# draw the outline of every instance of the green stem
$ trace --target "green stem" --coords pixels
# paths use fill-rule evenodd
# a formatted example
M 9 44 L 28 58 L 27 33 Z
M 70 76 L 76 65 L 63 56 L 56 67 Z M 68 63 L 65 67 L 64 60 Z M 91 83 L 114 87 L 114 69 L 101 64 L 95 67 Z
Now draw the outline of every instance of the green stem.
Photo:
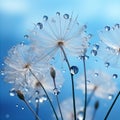
M 84 111 L 83 120 L 85 120 L 86 116 L 86 112 L 87 104 L 87 81 L 86 68 L 85 60 L 85 56 L 83 56 L 83 62 L 84 72 L 85 84 L 85 94 L 84 107 Z
M 31 73 L 38 82 L 39 80 L 40 85 L 44 91 L 49 102 L 52 108 L 56 118 L 56 120 L 59 120 L 57 114 L 51 101 L 44 87 L 37 77 L 36 76 L 32 71 L 30 68 L 29 69 Z
M 65 52 L 62 46 L 63 45 L 59 45 L 59 47 L 60 47 L 62 51 L 66 62 L 68 66 L 71 78 L 72 84 L 72 92 L 73 104 L 74 116 L 74 120 L 76 120 L 76 109 L 75 100 L 75 96 L 74 83 L 73 74 L 71 74 L 71 69 L 70 64 L 67 57 Z
M 108 120 L 107 119 L 114 105 L 118 98 L 120 94 L 120 90 L 117 95 L 109 109 L 104 119 L 104 120 Z

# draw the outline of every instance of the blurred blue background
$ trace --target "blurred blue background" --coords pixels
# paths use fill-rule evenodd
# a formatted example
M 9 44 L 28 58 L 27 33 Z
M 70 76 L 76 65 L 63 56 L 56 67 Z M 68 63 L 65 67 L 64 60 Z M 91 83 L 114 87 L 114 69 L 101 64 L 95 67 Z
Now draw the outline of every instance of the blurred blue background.
M 79 21 L 84 24 L 87 24 L 88 28 L 87 27 L 88 32 L 93 34 L 93 39 L 92 37 L 91 43 L 97 42 L 99 39 L 97 33 L 99 30 L 103 29 L 104 26 L 109 25 L 113 25 L 117 23 L 120 23 L 120 0 L 0 0 L 0 67 L 2 71 L 2 69 L 4 65 L 3 63 L 4 59 L 7 54 L 8 51 L 12 46 L 17 44 L 23 41 L 25 41 L 24 35 L 28 33 L 33 27 L 34 25 L 32 24 L 36 23 L 41 20 L 41 19 L 43 15 L 54 16 L 57 11 L 59 11 L 64 14 L 65 13 L 71 14 L 73 11 L 74 15 L 79 15 Z M 3 81 L 3 76 L 0 76 L 0 120 L 32 120 L 35 118 L 34 117 L 22 101 L 20 101 L 17 97 L 13 97 L 9 96 L 9 90 L 12 86 Z M 112 100 L 108 101 L 109 100 L 101 100 L 101 104 L 99 109 L 96 115 L 96 120 L 101 120 L 103 119 L 105 114 L 112 102 Z M 52 115 L 50 111 L 52 111 L 45 108 L 49 106 L 48 102 L 43 105 L 41 103 L 41 106 L 42 110 L 40 111 L 41 117 L 42 120 L 52 120 Z M 120 98 L 119 98 L 111 113 L 110 117 L 109 115 L 109 120 L 120 120 Z M 111 73 L 116 73 L 116 71 L 119 75 L 118 69 L 112 69 Z M 119 89 L 120 81 L 120 77 L 118 74 L 118 85 Z M 61 96 L 64 98 L 66 95 Z M 98 67 L 99 69 L 99 64 Z

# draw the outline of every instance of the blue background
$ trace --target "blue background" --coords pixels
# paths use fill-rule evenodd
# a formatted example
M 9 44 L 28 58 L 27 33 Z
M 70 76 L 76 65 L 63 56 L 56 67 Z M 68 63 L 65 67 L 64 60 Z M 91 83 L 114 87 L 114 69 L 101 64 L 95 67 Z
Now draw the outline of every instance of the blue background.
M 5 56 L 7 56 L 8 51 L 12 46 L 17 44 L 25 40 L 23 36 L 29 32 L 33 27 L 33 24 L 41 20 L 41 19 L 43 15 L 54 16 L 57 11 L 59 11 L 64 14 L 65 13 L 71 14 L 73 11 L 74 15 L 79 15 L 79 19 L 81 23 L 86 24 L 87 24 L 88 28 L 87 27 L 88 32 L 94 34 L 93 39 L 92 37 L 91 43 L 93 43 L 99 40 L 97 33 L 99 30 L 103 29 L 104 26 L 109 25 L 113 25 L 116 23 L 120 23 L 120 1 L 118 0 L 0 0 L 0 66 L 2 71 L 3 65 L 4 67 L 3 63 Z M 26 119 L 32 120 L 35 118 L 34 117 L 22 101 L 20 101 L 17 97 L 13 97 L 9 96 L 9 90 L 12 86 L 3 81 L 3 76 L 0 76 L 0 120 L 28 120 Z M 113 99 L 111 100 L 101 100 L 100 108 L 98 110 L 96 116 L 96 120 L 101 120 L 103 119 L 106 112 L 111 104 Z M 120 97 L 119 97 L 109 117 L 109 120 L 120 120 Z M 45 108 L 50 106 L 49 105 L 46 101 L 43 106 L 41 103 L 41 108 L 40 112 L 42 120 L 52 120 L 52 115 L 50 111 L 52 111 Z M 120 82 L 119 69 L 111 69 L 111 74 L 114 73 L 118 73 L 118 79 L 117 77 L 118 86 L 118 90 L 120 87 Z M 66 97 L 67 93 L 63 95 L 62 94 L 61 99 Z M 99 69 L 99 64 L 98 67 Z M 21 109 L 24 108 L 23 110 Z

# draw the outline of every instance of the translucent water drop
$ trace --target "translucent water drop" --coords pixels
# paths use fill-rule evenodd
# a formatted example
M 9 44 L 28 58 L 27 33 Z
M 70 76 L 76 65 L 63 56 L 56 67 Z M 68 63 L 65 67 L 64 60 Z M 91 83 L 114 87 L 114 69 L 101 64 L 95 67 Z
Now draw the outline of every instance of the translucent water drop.
M 88 60 L 89 58 L 90 57 L 86 55 L 85 58 L 85 60 Z
M 44 95 L 40 97 L 39 102 L 42 103 L 47 100 L 47 97 Z
M 4 71 L 1 71 L 1 75 L 4 76 L 5 75 Z
M 16 108 L 18 108 L 18 104 L 16 104 Z
M 16 92 L 14 88 L 9 91 L 10 96 L 15 96 Z
M 118 78 L 118 75 L 117 74 L 113 74 L 113 78 L 116 79 Z
M 109 62 L 105 62 L 105 66 L 107 69 L 110 65 L 110 63 Z
M 10 116 L 11 115 L 7 114 L 5 116 L 6 119 L 10 118 Z
M 60 12 L 56 12 L 56 15 L 59 16 L 60 16 Z
M 97 55 L 97 50 L 92 50 L 91 53 L 94 57 L 95 56 Z
M 30 37 L 26 34 L 25 36 L 24 34 L 24 38 L 27 39 Z
M 94 50 L 98 50 L 99 49 L 99 45 L 98 44 L 94 44 L 93 47 Z
M 115 24 L 115 28 L 120 28 L 120 24 Z
M 57 95 L 61 92 L 56 88 L 53 89 L 54 95 Z
M 46 16 L 43 16 L 43 20 L 46 21 L 48 20 L 48 16 L 44 15 Z
M 23 110 L 26 108 L 22 107 L 20 108 Z
M 99 74 L 98 73 L 94 73 L 94 75 L 96 78 Z
M 72 75 L 77 74 L 79 70 L 77 66 L 73 66 L 69 69 L 71 69 L 71 73 Z
M 83 119 L 84 112 L 83 111 L 79 111 L 77 114 L 77 120 L 83 120 Z
M 109 94 L 108 97 L 109 100 L 113 99 L 114 95 L 113 97 L 113 94 Z
M 39 22 L 40 23 L 37 23 L 38 28 L 41 29 L 43 28 L 43 24 Z
M 69 19 L 69 15 L 68 14 L 64 14 L 63 16 L 65 19 Z
M 35 98 L 35 102 L 38 103 L 39 102 L 39 98 Z
M 38 95 L 39 93 L 38 89 L 37 91 L 36 89 L 35 94 Z
M 105 26 L 105 30 L 108 31 L 110 31 L 110 27 L 109 26 Z

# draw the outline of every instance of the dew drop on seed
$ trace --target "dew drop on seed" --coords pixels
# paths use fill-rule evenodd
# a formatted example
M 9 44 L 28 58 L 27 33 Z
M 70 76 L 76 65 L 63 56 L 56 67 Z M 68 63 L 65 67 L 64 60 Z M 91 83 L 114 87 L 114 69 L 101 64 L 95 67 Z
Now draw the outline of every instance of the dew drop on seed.
M 83 119 L 84 112 L 83 111 L 79 111 L 77 114 L 77 120 L 83 120 Z
M 10 96 L 15 96 L 16 92 L 14 88 L 9 91 Z
M 71 73 L 72 75 L 77 74 L 79 70 L 77 66 L 73 66 L 69 69 L 71 69 Z
M 67 14 L 65 14 L 63 15 L 64 19 L 69 19 L 69 15 Z
M 118 75 L 117 74 L 113 74 L 113 78 L 116 79 L 118 78 Z
M 110 65 L 110 63 L 109 62 L 105 62 L 105 66 L 107 69 Z
M 59 16 L 60 16 L 60 12 L 56 12 L 56 15 Z
M 42 29 L 43 28 L 43 24 L 39 22 L 38 21 L 37 25 L 39 29 Z
M 109 100 L 113 99 L 114 95 L 113 97 L 113 94 L 109 94 L 108 97 Z
M 92 50 L 91 53 L 94 57 L 95 56 L 97 55 L 97 50 Z
M 61 92 L 56 88 L 53 89 L 54 95 L 57 95 Z
M 110 31 L 110 27 L 109 26 L 105 26 L 105 30 L 108 31 Z
M 25 36 L 24 34 L 24 38 L 27 39 L 30 37 L 26 34 Z
M 46 21 L 48 20 L 48 16 L 44 15 L 46 16 L 43 16 L 43 20 Z

